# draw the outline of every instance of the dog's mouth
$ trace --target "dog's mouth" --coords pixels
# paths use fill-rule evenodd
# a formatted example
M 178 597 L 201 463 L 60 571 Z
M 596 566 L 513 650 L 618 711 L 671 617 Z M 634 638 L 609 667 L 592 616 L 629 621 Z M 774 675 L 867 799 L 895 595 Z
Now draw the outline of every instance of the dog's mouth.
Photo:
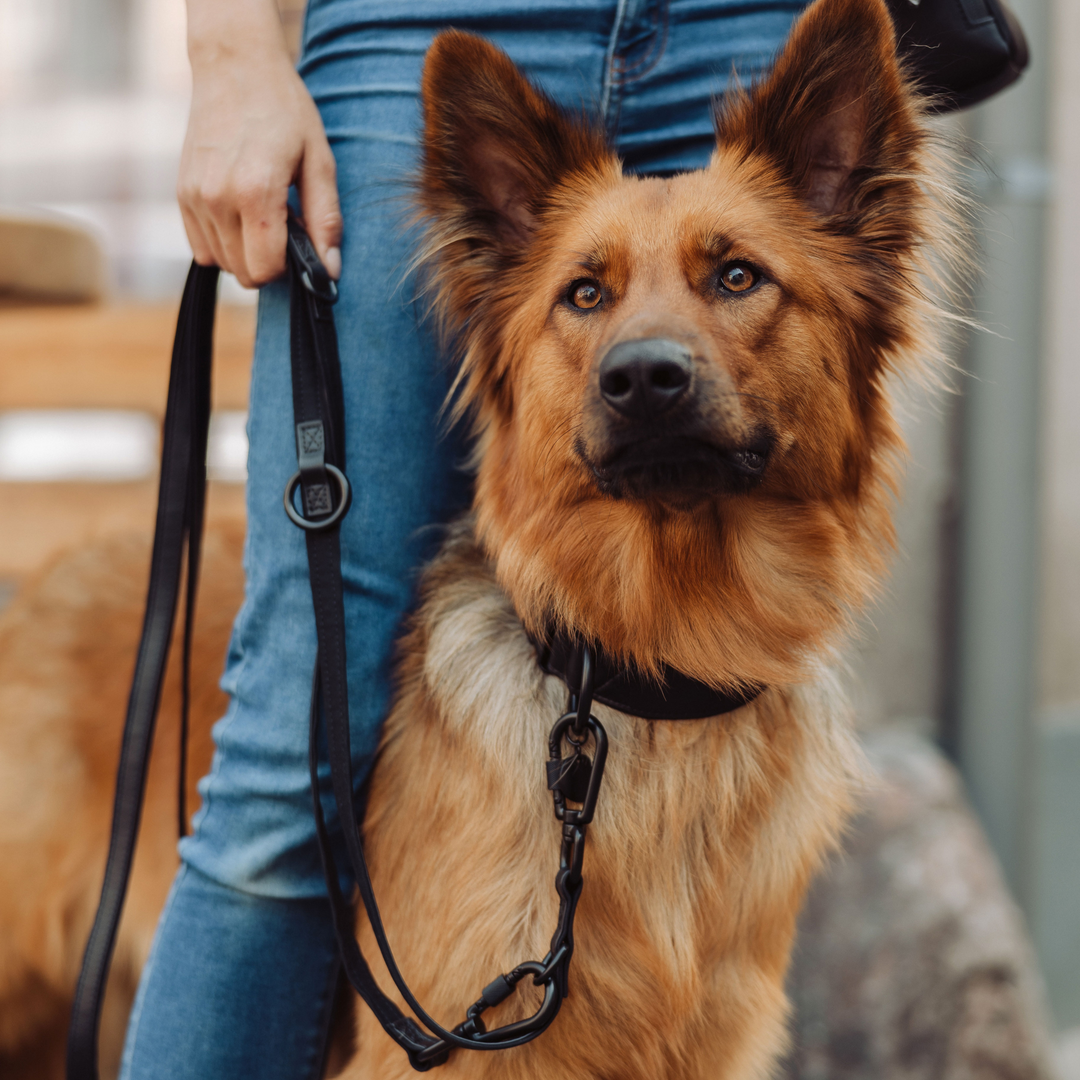
M 683 501 L 723 494 L 749 491 L 760 484 L 766 472 L 775 441 L 771 435 L 763 435 L 738 446 L 720 446 L 701 439 L 685 436 L 654 437 L 632 442 L 616 448 L 601 461 L 592 459 L 583 441 L 579 439 L 576 446 L 577 454 L 590 470 L 602 492 L 616 498 L 644 498 L 667 496 Z

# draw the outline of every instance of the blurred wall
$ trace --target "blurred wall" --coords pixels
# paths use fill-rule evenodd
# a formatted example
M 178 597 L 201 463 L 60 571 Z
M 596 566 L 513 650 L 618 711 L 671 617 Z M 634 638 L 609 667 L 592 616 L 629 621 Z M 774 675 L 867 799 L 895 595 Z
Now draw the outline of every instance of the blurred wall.
M 0 102 L 59 100 L 74 95 L 121 93 L 136 90 L 153 94 L 187 93 L 191 81 L 186 57 L 184 0 L 37 0 L 29 4 L 19 0 L 0 0 Z
M 0 0 L 0 205 L 44 207 L 79 220 L 96 231 L 106 251 L 113 295 L 149 300 L 178 296 L 190 256 L 174 194 L 178 161 L 186 123 L 190 91 L 184 0 Z
M 948 618 L 948 598 L 942 588 L 950 576 L 949 553 L 942 543 L 952 515 L 955 491 L 954 430 L 957 400 L 949 388 L 956 380 L 952 372 L 942 372 L 944 387 L 930 387 L 914 382 L 898 382 L 895 389 L 899 417 L 909 449 L 896 511 L 897 547 L 881 595 L 860 623 L 848 658 L 851 666 L 850 687 L 860 726 L 869 730 L 895 726 L 913 730 L 932 738 L 938 733 L 948 654 L 943 645 L 943 628 Z
M 1054 0 L 1051 11 L 1049 148 L 1052 167 L 1050 215 L 1047 240 L 1045 359 L 1041 419 L 1042 510 L 1041 521 L 1040 611 L 1036 675 L 1038 691 L 1036 780 L 1033 803 L 1035 863 L 1031 920 L 1059 1024 L 1080 1026 L 1080 5 L 1074 0 Z
M 1050 128 L 1051 150 L 1054 165 L 1053 222 L 1049 235 L 1047 356 L 1043 420 L 1044 492 L 1039 692 L 1044 707 L 1080 713 L 1080 4 L 1073 0 L 1057 0 L 1053 10 L 1054 42 Z

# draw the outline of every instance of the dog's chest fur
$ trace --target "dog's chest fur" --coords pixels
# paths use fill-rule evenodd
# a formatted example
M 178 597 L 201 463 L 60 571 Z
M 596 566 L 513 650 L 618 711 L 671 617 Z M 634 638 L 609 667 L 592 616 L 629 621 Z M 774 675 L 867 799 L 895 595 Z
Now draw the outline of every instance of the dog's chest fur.
M 763 1076 L 784 1039 L 785 1002 L 779 989 L 806 880 L 842 823 L 858 761 L 842 700 L 832 677 L 825 672 L 814 685 L 770 689 L 745 709 L 714 720 L 652 723 L 596 707 L 609 735 L 610 749 L 596 816 L 588 836 L 569 997 L 554 1027 L 520 1050 L 497 1053 L 456 1052 L 442 1072 L 444 1076 L 673 1078 Z M 547 733 L 566 705 L 566 686 L 542 672 L 512 609 L 464 524 L 451 536 L 426 578 L 424 603 L 405 642 L 399 700 L 387 724 L 365 824 L 372 874 L 390 939 L 407 980 L 432 1014 L 452 1027 L 491 978 L 527 959 L 543 959 L 554 929 L 560 830 L 544 780 Z M 359 1010 L 359 1051 L 349 1077 L 409 1075 L 404 1056 L 363 1009 Z M 530 990 L 485 1016 L 489 1027 L 523 1014 Z M 373 939 L 364 928 L 364 953 L 376 956 Z

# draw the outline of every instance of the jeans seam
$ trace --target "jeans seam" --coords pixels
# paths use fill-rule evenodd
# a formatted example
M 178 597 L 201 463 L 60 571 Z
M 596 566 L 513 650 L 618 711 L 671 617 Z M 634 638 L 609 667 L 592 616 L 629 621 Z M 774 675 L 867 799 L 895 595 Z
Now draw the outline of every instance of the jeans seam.
M 341 972 L 341 962 L 339 957 L 335 957 L 330 977 L 324 990 L 320 1021 L 316 1026 L 315 1036 L 317 1040 L 312 1048 L 309 1080 L 320 1080 L 324 1073 L 330 1045 L 335 1007 Z
M 617 83 L 615 76 L 616 51 L 625 21 L 630 0 L 617 0 L 617 4 L 611 33 L 605 54 L 603 83 L 600 106 L 601 115 L 607 132 L 610 138 L 614 139 L 613 118 L 610 114 Z

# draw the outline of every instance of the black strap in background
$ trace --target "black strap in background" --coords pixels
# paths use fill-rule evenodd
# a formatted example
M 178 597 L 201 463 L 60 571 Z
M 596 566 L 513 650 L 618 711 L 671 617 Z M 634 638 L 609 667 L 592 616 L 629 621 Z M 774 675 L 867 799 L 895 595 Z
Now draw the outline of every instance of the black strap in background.
M 84 955 L 69 1025 L 66 1073 L 68 1080 L 97 1080 L 98 1028 L 104 993 L 137 838 L 151 746 L 177 607 L 185 550 L 187 554 L 187 587 L 184 653 L 188 658 L 204 509 L 206 440 L 209 420 L 212 332 L 219 270 L 193 265 L 184 288 L 173 351 L 164 428 L 157 514 L 145 614 L 121 746 L 109 848 L 100 901 Z M 183 709 L 187 704 L 186 674 Z M 180 815 L 184 814 L 181 794 Z
M 943 112 L 970 107 L 981 102 L 1015 82 L 1029 64 L 1028 46 L 1020 24 L 1003 0 L 887 0 L 896 31 L 898 52 L 906 61 L 923 91 L 934 96 L 937 111 Z

